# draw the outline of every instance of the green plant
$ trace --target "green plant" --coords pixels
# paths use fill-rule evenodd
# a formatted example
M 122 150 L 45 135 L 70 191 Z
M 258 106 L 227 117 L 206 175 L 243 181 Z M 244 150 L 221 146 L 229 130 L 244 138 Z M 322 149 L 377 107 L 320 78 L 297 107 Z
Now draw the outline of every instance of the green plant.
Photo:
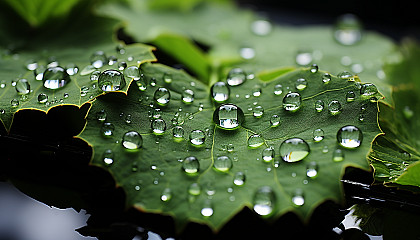
M 344 200 L 340 180 L 349 166 L 369 171 L 369 160 L 374 169 L 376 184 L 395 185 L 418 192 L 418 168 L 416 102 L 419 48 L 415 43 L 404 43 L 401 50 L 389 39 L 371 32 L 360 33 L 357 26 L 346 23 L 337 27 L 335 34 L 343 33 L 352 36 L 354 42 L 345 41 L 338 36 L 334 37 L 330 27 L 314 27 L 296 28 L 273 25 L 249 11 L 239 9 L 227 1 L 181 1 L 174 10 L 171 1 L 80 2 L 68 1 L 62 11 L 30 12 L 25 18 L 29 24 L 22 22 L 18 32 L 7 28 L 5 20 L 0 21 L 5 38 L 1 40 L 3 54 L 0 60 L 2 140 L 8 149 L 0 177 L 10 181 L 28 194 L 54 206 L 90 209 L 93 213 L 91 223 L 82 233 L 108 238 L 102 226 L 116 227 L 110 223 L 121 221 L 122 208 L 133 208 L 148 213 L 140 217 L 152 220 L 156 216 L 168 219 L 173 227 L 169 234 L 191 231 L 191 222 L 207 225 L 214 232 L 221 231 L 237 217 L 251 209 L 255 212 L 247 214 L 275 225 L 285 216 L 295 215 L 306 223 L 322 204 L 331 200 L 340 204 Z M 21 6 L 30 2 L 19 1 L 8 3 L 22 15 Z M 9 12 L 4 18 L 21 19 Z M 47 9 L 52 2 L 38 5 Z M 113 215 L 106 220 L 100 218 L 104 215 Z M 59 17 L 55 25 L 49 22 Z M 26 152 L 18 151 L 23 147 L 28 148 Z

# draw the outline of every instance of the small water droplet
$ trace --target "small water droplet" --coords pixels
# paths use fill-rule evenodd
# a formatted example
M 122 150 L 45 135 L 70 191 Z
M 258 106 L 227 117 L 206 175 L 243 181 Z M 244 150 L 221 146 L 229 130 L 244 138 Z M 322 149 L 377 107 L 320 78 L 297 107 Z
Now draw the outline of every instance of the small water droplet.
M 112 66 L 118 62 L 118 58 L 116 56 L 110 55 L 112 56 L 109 56 L 107 60 L 108 60 L 108 65 L 111 66 Z
M 90 62 L 92 66 L 98 69 L 102 67 L 104 67 L 102 66 L 108 62 L 108 60 L 104 52 L 102 51 L 97 51 L 92 54 L 90 58 Z
M 308 144 L 303 139 L 299 138 L 291 138 L 282 142 L 282 143 L 279 150 L 281 158 L 286 162 L 295 162 L 303 160 L 310 152 L 310 149 Z
M 253 110 L 253 116 L 257 118 L 261 118 L 262 117 L 264 113 L 264 109 L 263 107 L 258 105 L 259 106 L 254 107 Z
M 306 169 L 306 173 L 307 177 L 311 178 L 315 178 L 318 174 L 318 164 L 316 162 L 312 161 L 308 163 Z
M 276 115 L 272 115 L 270 119 L 270 123 L 272 127 L 276 127 L 280 125 L 280 118 L 279 116 L 275 114 Z
M 355 100 L 356 96 L 356 94 L 352 91 L 350 91 L 346 93 L 346 101 L 349 102 L 353 102 Z
M 38 64 L 35 60 L 31 60 L 27 62 L 26 67 L 29 71 L 33 71 L 37 69 L 38 68 Z
M 333 151 L 332 160 L 335 162 L 340 162 L 344 160 L 344 153 L 342 149 L 338 148 L 337 148 Z
M 265 148 L 262 152 L 262 160 L 265 162 L 271 162 L 275 157 L 275 151 L 273 147 L 267 147 L 269 148 Z
M 274 87 L 274 94 L 278 96 L 279 94 L 280 96 L 283 92 L 283 88 L 281 84 L 276 84 Z
M 252 90 L 252 96 L 257 97 L 261 96 L 262 92 L 262 90 L 260 86 L 259 85 L 255 85 Z
M 162 192 L 160 199 L 164 202 L 165 202 L 169 201 L 172 197 L 172 190 L 169 188 L 165 188 Z
M 346 148 L 352 149 L 360 146 L 362 142 L 363 139 L 363 135 L 360 129 L 354 126 L 348 125 L 348 126 L 341 127 L 337 133 L 337 140 L 340 145 Z
M 302 189 L 295 189 L 295 190 L 292 195 L 292 204 L 293 202 L 294 206 L 299 207 L 303 205 L 304 205 L 305 201 L 303 191 Z
M 307 51 L 298 51 L 298 52 L 295 58 L 297 64 L 301 66 L 305 66 L 310 64 L 312 61 L 312 53 L 311 53 Z
M 377 88 L 374 84 L 370 83 L 365 83 L 367 84 L 363 84 L 360 90 L 360 94 L 365 97 L 370 97 L 378 93 L 378 89 Z
M 234 185 L 239 186 L 241 186 L 245 184 L 246 178 L 245 174 L 242 172 L 236 172 L 234 176 L 233 181 Z
M 112 150 L 110 149 L 106 149 L 108 150 L 105 150 L 102 156 L 103 162 L 108 166 L 112 165 L 114 162 L 114 154 Z
M 213 166 L 215 170 L 222 172 L 227 172 L 232 168 L 233 164 L 231 159 L 227 156 L 218 156 L 214 161 L 214 162 Z
M 293 112 L 297 111 L 301 106 L 301 96 L 299 93 L 295 93 L 291 92 L 292 93 L 287 93 L 283 99 L 283 107 L 286 111 Z
M 126 51 L 123 44 L 118 44 L 116 47 L 116 51 L 117 53 L 122 55 L 126 53 Z
M 298 78 L 295 83 L 295 88 L 300 91 L 304 90 L 307 86 L 307 82 L 306 79 L 302 78 Z
M 319 69 L 318 65 L 316 64 L 312 64 L 310 68 L 310 72 L 313 73 L 317 73 Z
M 101 132 L 102 136 L 106 137 L 110 137 L 113 136 L 113 131 L 114 133 L 115 128 L 113 124 L 108 122 L 107 122 L 103 123 L 103 124 L 101 128 Z
M 326 73 L 322 75 L 322 80 L 324 84 L 328 84 L 331 80 L 331 75 L 328 73 Z
M 201 212 L 202 216 L 207 217 L 208 217 L 212 216 L 214 212 L 212 204 L 210 199 L 206 199 L 204 202 L 203 207 L 201 210 Z
M 272 31 L 272 25 L 269 21 L 265 20 L 256 20 L 251 23 L 251 31 L 256 35 L 261 36 L 265 36 L 271 33 Z
M 87 65 L 86 67 L 82 69 L 80 75 L 84 76 L 90 74 L 95 71 L 97 70 L 94 66 L 90 65 Z M 37 80 L 39 80 L 38 77 L 38 75 L 36 76 Z
M 104 109 L 102 109 L 96 113 L 96 119 L 101 122 L 104 122 L 106 119 L 107 118 L 107 114 Z
M 329 149 L 327 145 L 323 147 L 322 152 L 324 153 L 328 153 Z
M 321 100 L 317 100 L 315 103 L 315 110 L 318 112 L 322 112 L 324 108 L 324 102 Z
M 3 89 L 7 86 L 7 85 L 5 80 L 1 80 L 0 84 L 0 88 Z
M 65 70 L 64 68 L 58 66 L 56 67 L 47 68 L 43 74 L 42 80 L 43 82 L 44 87 L 50 89 L 58 89 L 63 87 L 68 84 L 71 80 L 69 75 Z
M 251 135 L 248 139 L 248 147 L 253 148 L 257 148 L 263 145 L 264 144 L 264 140 L 261 136 L 257 134 L 255 134 Z
M 178 141 L 179 141 L 183 139 L 184 135 L 184 129 L 180 126 L 175 126 L 173 129 L 173 136 L 177 142 Z
M 272 213 L 274 209 L 275 203 L 275 195 L 271 187 L 267 186 L 262 186 L 257 189 L 254 195 L 253 202 L 254 205 L 253 208 L 256 213 L 262 216 L 266 216 Z
M 337 100 L 332 100 L 328 105 L 328 110 L 331 115 L 337 115 L 341 113 L 342 109 L 341 103 Z
M 12 99 L 10 103 L 11 103 L 11 107 L 15 108 L 18 107 L 20 103 L 18 99 Z
M 166 130 L 166 123 L 163 119 L 157 118 L 159 119 L 155 119 L 151 122 L 151 126 L 152 132 L 156 135 L 162 135 Z
M 44 93 L 40 93 L 38 96 L 38 102 L 41 103 L 46 103 L 48 100 L 48 95 Z
M 190 89 L 185 89 L 184 91 L 183 89 L 182 95 L 182 99 L 184 103 L 188 104 L 193 102 L 194 100 L 194 91 Z
M 216 102 L 221 103 L 226 101 L 229 99 L 230 91 L 230 90 L 227 84 L 223 82 L 216 82 L 211 88 L 211 93 L 212 99 Z
M 344 80 L 352 80 L 353 78 L 353 74 L 347 71 L 343 71 L 339 73 L 338 73 L 337 77 Z
M 201 186 L 197 183 L 195 182 L 191 184 L 190 185 L 188 188 L 188 192 L 190 195 L 197 196 L 201 194 Z
M 236 129 L 241 126 L 241 125 L 244 121 L 245 118 L 242 109 L 233 104 L 223 104 L 217 108 L 216 109 L 213 114 L 213 120 L 217 126 L 223 129 L 228 130 L 232 130 Z
M 189 136 L 190 141 L 193 145 L 198 146 L 203 145 L 205 141 L 205 133 L 201 130 L 192 130 Z
M 237 86 L 243 84 L 246 80 L 246 73 L 240 68 L 233 68 L 233 69 L 229 71 L 226 82 L 230 86 Z
M 142 146 L 143 142 L 142 136 L 137 132 L 135 131 L 129 131 L 124 134 L 122 141 L 122 145 L 127 149 L 134 150 L 134 149 L 138 149 Z
M 186 157 L 182 163 L 182 168 L 185 173 L 190 174 L 194 174 L 198 173 L 200 165 L 198 160 L 196 157 L 192 156 L 188 157 Z
M 164 73 L 162 77 L 163 81 L 168 84 L 170 84 L 173 80 L 173 78 L 171 74 L 169 73 Z
M 116 91 L 122 90 L 125 86 L 126 84 L 124 76 L 120 71 L 114 70 L 106 70 L 101 73 L 98 78 L 98 86 L 101 90 L 105 92 Z
M 248 59 L 253 59 L 255 57 L 256 53 L 254 48 L 248 46 L 246 47 L 242 47 L 239 49 L 239 53 L 242 58 L 245 59 L 250 60 Z
M 171 96 L 170 92 L 167 88 L 161 87 L 157 89 L 154 94 L 154 99 L 159 105 L 164 106 L 168 105 L 170 101 Z
M 131 66 L 124 69 L 124 74 L 126 78 L 131 79 L 135 81 L 139 80 L 141 76 L 140 73 L 139 68 L 136 66 Z
M 89 90 L 89 87 L 85 86 L 82 86 L 80 90 L 80 95 L 82 96 L 86 96 Z
M 71 76 L 76 75 L 79 71 L 79 67 L 73 63 L 66 65 L 66 72 Z
M 362 29 L 360 20 L 355 15 L 351 14 L 344 14 L 338 18 L 334 28 L 334 37 L 337 42 L 343 45 L 347 45 L 348 46 L 353 45 L 357 43 L 361 40 L 362 36 Z
M 315 129 L 313 132 L 313 138 L 315 142 L 319 142 L 323 140 L 324 138 L 324 133 L 323 129 L 318 128 L 320 129 Z

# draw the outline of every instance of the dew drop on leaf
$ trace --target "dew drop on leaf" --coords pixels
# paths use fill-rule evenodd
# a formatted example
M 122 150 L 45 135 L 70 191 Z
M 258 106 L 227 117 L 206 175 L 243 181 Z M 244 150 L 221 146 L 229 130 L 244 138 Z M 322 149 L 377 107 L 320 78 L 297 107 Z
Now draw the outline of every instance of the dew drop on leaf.
M 168 84 L 170 84 L 173 80 L 173 78 L 171 74 L 169 73 L 164 73 L 162 77 L 163 81 Z
M 223 129 L 227 130 L 231 130 L 236 129 L 241 126 L 241 125 L 244 121 L 245 118 L 242 109 L 233 104 L 222 104 L 221 106 L 217 107 L 213 114 L 213 120 L 217 126 Z
M 262 160 L 265 162 L 271 162 L 275 157 L 275 151 L 273 147 L 269 147 L 264 149 L 263 148 L 262 155 Z
M 204 144 L 205 138 L 205 133 L 201 130 L 194 130 L 190 132 L 189 139 L 192 145 L 199 146 Z
M 183 89 L 182 96 L 182 101 L 187 104 L 192 103 L 194 100 L 194 91 L 190 89 L 185 89 L 184 91 Z
M 188 192 L 190 195 L 197 196 L 201 194 L 201 187 L 198 183 L 194 182 L 195 183 L 190 184 L 188 188 Z
M 344 153 L 342 149 L 338 148 L 336 148 L 333 152 L 332 156 L 332 160 L 335 162 L 340 162 L 344 160 Z
M 126 84 L 124 76 L 120 71 L 116 70 L 105 70 L 99 75 L 98 80 L 98 86 L 101 90 L 105 92 L 118 91 L 124 88 Z
M 165 188 L 162 192 L 160 199 L 164 202 L 165 202 L 169 201 L 172 197 L 172 190 L 169 188 Z
M 106 56 L 104 52 L 102 51 L 99 51 L 95 52 L 91 55 L 90 60 L 91 65 L 97 69 L 98 69 L 104 66 L 108 61 Z
M 318 128 L 320 129 L 315 129 L 313 132 L 313 139 L 315 142 L 319 142 L 323 140 L 324 138 L 324 133 L 323 129 Z
M 211 88 L 211 96 L 214 101 L 220 103 L 227 101 L 229 99 L 230 91 L 230 90 L 227 84 L 223 82 L 216 82 Z
M 337 76 L 341 79 L 346 80 L 352 79 L 353 75 L 353 74 L 347 71 L 343 71 L 339 73 L 338 74 Z
M 274 87 L 274 94 L 278 96 L 279 94 L 280 96 L 283 92 L 283 88 L 281 84 L 276 84 Z
M 212 204 L 210 199 L 206 199 L 204 202 L 203 206 L 201 210 L 201 212 L 202 216 L 207 217 L 208 217 L 212 216 L 214 212 Z
M 322 80 L 324 84 L 328 84 L 331 80 L 331 75 L 328 73 L 326 73 L 322 75 Z
M 107 116 L 107 114 L 105 110 L 103 109 L 102 109 L 96 113 L 96 119 L 101 122 L 104 122 L 106 120 Z
M 227 156 L 218 156 L 214 161 L 214 162 L 213 166 L 215 170 L 222 172 L 227 172 L 232 168 L 233 164 L 231 159 Z
M 349 125 L 343 127 L 338 130 L 337 135 L 337 140 L 340 145 L 346 148 L 352 149 L 355 148 L 359 147 L 361 144 L 363 139 L 363 135 L 360 129 L 354 126 Z
M 186 157 L 182 163 L 182 168 L 185 173 L 190 174 L 194 174 L 198 173 L 200 166 L 199 162 L 197 158 L 193 156 L 189 156 L 191 157 Z
M 308 163 L 306 167 L 306 176 L 310 178 L 315 178 L 318 174 L 318 164 L 314 161 L 312 161 Z
M 341 113 L 342 109 L 341 103 L 337 100 L 332 100 L 328 105 L 328 110 L 331 115 L 337 115 Z
M 158 119 L 154 119 L 151 124 L 151 128 L 153 133 L 157 135 L 159 135 L 163 134 L 166 130 L 166 123 L 163 119 L 159 118 Z
M 357 43 L 361 40 L 362 36 L 362 25 L 358 17 L 352 14 L 346 14 L 342 15 L 338 18 L 334 28 L 334 37 L 337 42 L 343 45 L 347 45 L 348 46 L 353 45 Z
M 282 143 L 279 150 L 281 158 L 286 162 L 297 162 L 302 160 L 310 153 L 310 149 L 308 144 L 307 143 L 307 142 L 300 138 L 291 138 L 282 142 Z
M 110 137 L 113 136 L 113 131 L 114 133 L 115 128 L 113 124 L 108 122 L 107 122 L 103 123 L 103 124 L 101 128 L 101 132 L 102 136 L 106 137 Z
M 142 136 L 137 132 L 135 131 L 130 131 L 125 133 L 122 139 L 122 145 L 127 149 L 133 150 L 138 149 L 142 146 L 143 142 Z
M 131 66 L 124 69 L 124 73 L 125 77 L 127 77 L 129 79 L 133 79 L 135 81 L 139 80 L 141 75 L 140 76 L 139 68 L 136 66 Z
M 298 78 L 295 83 L 295 88 L 300 91 L 304 90 L 307 86 L 307 82 L 306 79 L 302 78 Z
M 355 100 L 356 96 L 354 92 L 352 91 L 350 91 L 346 93 L 346 101 L 349 102 L 353 102 Z
M 290 92 L 292 93 L 287 93 L 283 99 L 283 107 L 286 111 L 293 112 L 297 111 L 301 106 L 301 95 L 298 93 Z
M 47 68 L 43 74 L 42 80 L 43 82 L 44 87 L 50 89 L 58 89 L 63 87 L 68 84 L 71 80 L 69 75 L 65 70 L 64 68 L 57 66 L 58 67 L 53 67 Z
M 319 69 L 318 65 L 316 64 L 312 64 L 310 68 L 310 72 L 313 73 L 317 73 Z
M 184 135 L 184 129 L 180 126 L 175 126 L 172 131 L 173 132 L 173 136 L 175 139 L 175 140 L 179 141 L 183 139 Z
M 377 87 L 374 84 L 370 83 L 365 83 L 367 84 L 363 84 L 360 90 L 360 94 L 365 97 L 373 96 L 374 95 L 378 93 Z
M 71 76 L 76 75 L 79 71 L 79 67 L 76 65 L 72 63 L 67 65 L 66 66 L 66 72 Z
M 109 166 L 113 164 L 114 162 L 114 154 L 112 150 L 110 149 L 106 149 L 103 154 L 102 156 L 103 162 L 107 165 L 105 166 Z
M 315 103 L 315 110 L 318 112 L 322 112 L 324 108 L 324 102 L 321 100 L 317 100 Z
M 272 115 L 270 119 L 270 123 L 272 127 L 275 127 L 280 125 L 280 118 L 279 116 L 275 114 L 276 115 Z
M 264 108 L 262 106 L 258 105 L 259 106 L 255 106 L 253 109 L 253 116 L 257 118 L 261 118 L 263 116 L 264 112 Z
M 40 93 L 38 96 L 38 102 L 41 103 L 46 103 L 48 100 L 48 95 L 44 93 Z
M 18 99 L 12 99 L 10 103 L 12 108 L 14 108 L 18 107 L 20 103 Z
M 292 195 L 292 202 L 294 206 L 299 207 L 303 205 L 304 205 L 305 201 L 303 191 L 302 189 L 298 188 L 299 189 L 295 189 Z
M 171 96 L 170 92 L 167 88 L 161 87 L 157 89 L 156 90 L 154 94 L 154 98 L 155 102 L 162 106 L 167 106 L 170 101 Z
M 229 86 L 237 86 L 243 84 L 246 80 L 246 73 L 240 68 L 233 68 L 233 69 L 229 71 L 226 81 Z
M 257 148 L 263 145 L 264 144 L 264 140 L 261 136 L 257 134 L 255 134 L 251 135 L 248 139 L 248 147 L 253 148 Z
M 253 202 L 253 208 L 256 213 L 262 216 L 266 216 L 272 213 L 274 209 L 275 203 L 275 195 L 271 187 L 267 186 L 262 186 L 257 189 L 254 195 Z

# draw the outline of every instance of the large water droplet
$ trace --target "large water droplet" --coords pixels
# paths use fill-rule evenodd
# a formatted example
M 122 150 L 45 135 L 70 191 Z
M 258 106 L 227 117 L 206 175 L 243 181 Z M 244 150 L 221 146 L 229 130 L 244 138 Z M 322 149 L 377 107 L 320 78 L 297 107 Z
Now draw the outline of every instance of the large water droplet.
M 163 134 L 166 130 L 166 122 L 162 119 L 154 119 L 151 124 L 151 128 L 153 133 L 157 135 L 159 135 Z
M 113 134 L 115 128 L 113 124 L 108 122 L 107 122 L 103 123 L 103 124 L 101 128 L 101 132 L 102 136 L 106 137 L 110 137 L 114 135 Z
M 230 90 L 227 84 L 223 82 L 216 82 L 211 88 L 211 93 L 212 99 L 216 102 L 221 103 L 226 101 L 229 99 L 230 91 Z
M 112 150 L 110 149 L 106 149 L 108 150 L 105 150 L 102 156 L 103 162 L 108 166 L 112 165 L 114 162 L 114 154 Z
M 378 89 L 377 88 L 374 84 L 370 83 L 365 83 L 367 84 L 363 84 L 360 90 L 360 94 L 365 97 L 369 97 L 374 95 L 378 93 Z
M 300 207 L 300 206 L 304 205 L 305 201 L 303 191 L 302 189 L 297 189 L 293 192 L 292 197 L 292 202 L 296 207 Z
M 63 87 L 71 81 L 69 74 L 66 72 L 64 68 L 57 66 L 59 67 L 55 67 L 47 68 L 44 73 L 42 78 L 44 87 L 50 89 L 58 89 Z
M 189 136 L 190 141 L 193 145 L 198 146 L 203 145 L 205 141 L 205 133 L 201 130 L 192 130 Z
M 194 174 L 198 173 L 200 165 L 198 160 L 196 157 L 192 156 L 185 158 L 183 162 L 182 163 L 182 168 L 185 173 L 190 174 Z
M 363 139 L 363 135 L 361 131 L 357 127 L 349 125 L 350 126 L 345 126 L 339 129 L 337 133 L 337 140 L 340 145 L 346 148 L 350 148 L 351 149 L 359 147 L 361 144 Z
M 262 216 L 266 216 L 272 213 L 274 209 L 275 203 L 275 195 L 271 187 L 267 186 L 263 186 L 259 188 L 258 188 L 254 195 L 253 202 L 254 205 L 253 208 L 256 213 Z
M 262 152 L 262 160 L 265 162 L 271 162 L 275 157 L 275 151 L 273 147 L 267 147 L 269 148 L 265 148 Z
M 261 136 L 257 134 L 255 134 L 251 135 L 248 139 L 248 147 L 253 148 L 257 148 L 263 145 L 264 144 L 264 140 Z
M 353 45 L 360 41 L 362 37 L 362 28 L 360 20 L 354 15 L 352 14 L 346 14 L 339 17 L 336 23 L 334 31 L 334 37 L 337 41 L 338 42 L 343 45 Z
M 142 136 L 137 132 L 135 131 L 130 131 L 125 133 L 122 140 L 122 144 L 126 149 L 130 149 L 132 150 L 140 148 L 142 146 L 143 142 Z
M 190 89 L 185 89 L 184 91 L 183 89 L 182 95 L 182 99 L 184 103 L 188 104 L 193 102 L 194 100 L 194 91 Z
M 245 118 L 242 109 L 233 104 L 224 104 L 216 108 L 216 109 L 213 114 L 213 120 L 217 126 L 223 129 L 227 130 L 231 130 L 236 129 L 241 126 L 242 122 L 243 123 Z
M 25 79 L 18 79 L 16 83 L 15 88 L 18 94 L 24 95 L 30 93 L 30 86 L 29 82 Z
M 307 177 L 311 178 L 315 178 L 318 174 L 318 164 L 316 162 L 312 161 L 307 164 L 306 173 Z
M 98 51 L 94 53 L 93 53 L 90 58 L 91 65 L 96 68 L 100 68 L 108 62 L 108 60 L 104 52 L 102 51 Z
M 313 132 L 313 138 L 315 142 L 319 142 L 323 140 L 324 138 L 324 131 L 321 129 L 315 129 Z
M 98 86 L 101 90 L 105 92 L 116 91 L 120 90 L 124 88 L 126 84 L 124 76 L 120 71 L 114 70 L 106 70 L 99 75 L 98 80 Z
M 154 99 L 159 105 L 164 106 L 168 105 L 169 102 L 171 97 L 170 92 L 167 88 L 161 87 L 157 89 L 154 94 Z
M 310 153 L 310 149 L 308 144 L 303 139 L 297 138 L 291 138 L 286 140 L 280 145 L 280 147 L 279 152 L 282 159 L 287 162 L 297 162 L 302 160 Z
M 298 78 L 295 83 L 295 88 L 300 91 L 305 89 L 307 87 L 307 83 L 306 79 L 302 78 Z
M 240 85 L 246 81 L 246 73 L 240 68 L 234 68 L 228 73 L 227 80 L 226 79 L 227 83 L 230 86 L 236 86 Z
M 244 173 L 242 172 L 238 172 L 234 174 L 233 182 L 236 186 L 240 186 L 244 185 L 245 181 L 246 181 L 246 177 Z
M 287 111 L 294 112 L 298 110 L 301 106 L 301 96 L 299 93 L 295 93 L 291 92 L 292 93 L 287 93 L 283 99 L 283 108 Z
M 337 100 L 332 100 L 328 105 L 328 110 L 331 115 L 337 115 L 341 113 L 342 109 L 341 103 Z
M 214 160 L 214 164 L 213 165 L 214 169 L 219 171 L 222 172 L 227 172 L 232 168 L 233 164 L 231 159 L 227 156 L 219 156 Z

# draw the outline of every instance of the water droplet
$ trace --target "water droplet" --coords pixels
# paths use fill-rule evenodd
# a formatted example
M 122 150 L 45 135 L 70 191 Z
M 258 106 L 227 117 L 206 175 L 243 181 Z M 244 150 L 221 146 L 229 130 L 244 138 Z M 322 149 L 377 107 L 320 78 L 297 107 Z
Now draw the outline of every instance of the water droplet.
M 327 145 L 323 147 L 322 152 L 324 153 L 328 153 L 329 149 Z
M 337 77 L 341 78 L 339 79 L 348 80 L 353 79 L 353 74 L 347 71 L 343 71 L 339 73 L 338 73 Z
M 120 71 L 114 70 L 106 70 L 101 73 L 98 78 L 98 86 L 102 91 L 107 92 L 114 91 L 118 91 L 124 88 L 126 84 L 124 76 Z
M 255 106 L 253 110 L 253 116 L 257 118 L 261 118 L 262 117 L 264 113 L 264 109 L 263 107 L 258 105 L 259 106 Z
M 110 149 L 106 149 L 108 150 L 105 150 L 102 156 L 103 160 L 104 163 L 108 166 L 112 165 L 114 162 L 114 154 L 112 150 Z
M 242 109 L 233 104 L 223 104 L 217 108 L 214 112 L 213 116 L 213 120 L 217 126 L 223 129 L 227 130 L 231 130 L 236 129 L 241 126 L 242 122 L 243 123 L 245 118 Z
M 287 111 L 294 112 L 298 110 L 301 106 L 301 96 L 299 93 L 295 93 L 291 92 L 292 93 L 287 93 L 283 99 L 283 108 Z
M 337 42 L 343 45 L 349 45 L 347 46 L 353 45 L 357 43 L 361 40 L 362 36 L 362 25 L 360 21 L 355 15 L 351 14 L 344 14 L 338 18 L 336 24 L 334 28 L 334 37 Z
M 245 181 L 246 181 L 246 177 L 244 173 L 242 172 L 236 172 L 233 179 L 233 183 L 237 186 L 241 186 L 244 185 Z
M 84 76 L 90 74 L 95 71 L 97 70 L 94 66 L 90 65 L 88 65 L 84 68 L 83 68 L 80 74 L 80 75 Z M 37 77 L 38 79 L 38 76 Z
M 347 126 L 341 127 L 337 133 L 337 140 L 340 145 L 346 148 L 350 148 L 351 149 L 359 147 L 361 144 L 363 139 L 363 135 L 361 131 L 357 127 L 349 125 Z
M 180 126 L 175 126 L 173 129 L 173 137 L 178 141 L 182 140 L 184 136 L 184 129 Z
M 341 103 L 337 100 L 332 100 L 328 105 L 328 110 L 331 115 L 337 115 L 341 113 L 342 109 Z
M 44 93 L 40 93 L 38 96 L 38 102 L 41 103 L 46 103 L 48 100 L 48 95 Z
M 131 114 L 127 114 L 125 117 L 125 121 L 127 124 L 131 124 L 132 120 L 132 115 Z
M 204 217 L 208 217 L 212 216 L 214 212 L 213 207 L 211 203 L 211 200 L 210 199 L 206 199 L 204 202 L 203 207 L 201 210 L 201 213 Z
M 89 90 L 89 88 L 85 86 L 82 86 L 80 91 L 80 95 L 82 96 L 86 96 Z
M 124 69 L 124 73 L 125 77 L 127 77 L 129 79 L 133 79 L 135 81 L 139 80 L 141 76 L 139 70 L 140 69 L 136 66 L 131 66 Z
M 5 79 L 4 81 L 3 79 L 0 83 L 0 88 L 3 89 L 7 86 Z
M 274 94 L 278 96 L 279 94 L 280 96 L 283 92 L 283 88 L 281 84 L 276 84 L 274 87 Z
M 158 118 L 160 119 L 154 119 L 151 124 L 151 128 L 153 133 L 156 135 L 162 135 L 166 130 L 166 122 L 162 119 Z
M 212 99 L 216 102 L 221 103 L 226 101 L 229 99 L 230 91 L 230 90 L 227 84 L 223 82 L 216 82 L 211 88 L 211 93 Z
M 183 162 L 182 163 L 182 168 L 185 173 L 190 174 L 194 174 L 198 173 L 200 165 L 198 160 L 196 157 L 192 156 L 185 158 Z
M 169 201 L 172 197 L 172 190 L 169 188 L 165 188 L 162 192 L 160 199 L 164 202 L 165 202 Z
M 107 116 L 107 114 L 104 109 L 101 110 L 96 113 L 96 119 L 101 122 L 104 122 L 106 120 Z
M 240 68 L 233 68 L 228 74 L 227 79 L 226 81 L 229 86 L 237 86 L 243 84 L 246 80 L 246 73 Z
M 347 91 L 346 97 L 346 101 L 349 102 L 353 102 L 355 100 L 356 96 L 356 95 L 353 91 L 349 91 L 348 93 Z
M 271 162 L 275 157 L 275 151 L 273 147 L 267 147 L 269 148 L 265 148 L 262 152 L 262 160 L 265 162 Z
M 28 60 L 26 67 L 29 71 L 33 71 L 37 69 L 38 67 L 38 63 L 35 61 L 34 60 L 30 60 L 29 62 Z
M 189 136 L 190 141 L 193 145 L 198 146 L 203 145 L 205 141 L 205 133 L 201 130 L 192 130 Z
M 277 115 L 273 115 L 272 117 L 271 115 L 270 122 L 271 126 L 274 127 L 279 126 L 280 124 L 280 117 Z
M 253 87 L 252 91 L 252 95 L 255 97 L 257 97 L 261 96 L 262 92 L 262 90 L 260 86 L 258 85 L 257 85 Z
M 305 201 L 303 191 L 302 189 L 297 189 L 293 192 L 292 197 L 292 204 L 293 202 L 294 206 L 299 207 L 303 205 L 304 205 Z
M 312 161 L 308 163 L 306 169 L 306 173 L 307 177 L 311 178 L 315 178 L 318 174 L 318 164 L 316 162 Z
M 322 75 L 322 80 L 324 84 L 328 84 L 331 80 L 331 75 L 328 73 L 326 73 Z
M 134 149 L 138 149 L 142 146 L 143 142 L 142 136 L 137 132 L 135 131 L 129 131 L 124 134 L 122 141 L 122 145 L 127 149 L 134 150 Z
M 126 53 L 126 51 L 123 44 L 118 44 L 116 47 L 116 51 L 117 53 L 122 55 Z
M 312 64 L 310 68 L 310 72 L 313 73 L 317 73 L 319 69 L 318 65 L 316 64 Z
M 254 48 L 250 47 L 242 47 L 241 49 L 240 47 L 239 53 L 242 58 L 247 59 L 252 59 L 254 58 L 256 53 Z
M 118 62 L 118 58 L 115 56 L 109 56 L 107 60 L 108 60 L 108 65 L 111 66 L 112 66 Z
M 342 149 L 338 148 L 336 148 L 333 152 L 332 156 L 332 160 L 335 162 L 340 162 L 344 160 L 344 153 Z
M 170 101 L 171 96 L 170 92 L 167 88 L 161 87 L 157 89 L 154 94 L 154 99 L 159 105 L 164 106 L 168 105 L 168 104 Z
M 15 108 L 18 107 L 20 103 L 18 99 L 12 99 L 10 103 L 11 103 L 11 107 Z
M 126 67 L 127 69 L 127 63 L 125 61 L 122 61 L 118 62 L 118 70 L 123 71 Z
M 255 20 L 257 21 L 253 21 L 251 25 L 251 31 L 256 35 L 261 36 L 265 36 L 271 33 L 272 29 L 272 25 L 269 21 L 265 20 Z
M 185 89 L 184 91 L 183 89 L 182 95 L 182 99 L 184 103 L 188 104 L 193 102 L 194 100 L 194 91 L 190 89 Z
M 233 152 L 234 150 L 234 145 L 230 143 L 230 145 L 229 143 L 226 147 L 226 151 L 229 152 Z
M 113 134 L 115 128 L 113 124 L 108 122 L 104 122 L 101 128 L 101 130 L 102 136 L 106 137 L 110 137 L 114 135 Z
M 69 74 L 66 72 L 64 68 L 60 67 L 53 67 L 51 68 L 47 68 L 43 74 L 42 80 L 43 82 L 44 87 L 50 89 L 58 89 L 63 87 L 71 81 Z
M 264 140 L 261 136 L 257 134 L 255 134 L 251 135 L 248 139 L 248 147 L 253 148 L 257 148 L 263 145 L 264 144 Z
M 319 142 L 323 140 L 324 138 L 324 131 L 321 129 L 315 129 L 313 132 L 313 138 L 315 142 Z
M 303 78 L 298 78 L 295 83 L 295 88 L 300 91 L 304 90 L 307 86 L 307 81 Z
M 233 164 L 231 159 L 227 156 L 218 156 L 214 161 L 214 162 L 213 166 L 215 170 L 222 172 L 227 172 L 232 168 Z
M 256 213 L 262 216 L 266 216 L 272 213 L 274 209 L 275 203 L 275 195 L 271 187 L 267 186 L 263 186 L 258 188 L 254 195 L 253 202 L 254 205 L 253 208 Z
M 378 93 L 377 87 L 374 84 L 370 83 L 365 83 L 367 84 L 363 84 L 360 90 L 360 94 L 365 97 L 369 97 L 374 95 Z
M 280 145 L 280 147 L 279 152 L 282 159 L 287 162 L 297 162 L 302 160 L 309 154 L 310 150 L 309 145 L 303 139 L 297 138 L 291 138 L 286 140 Z
M 18 94 L 24 95 L 30 93 L 30 86 L 29 82 L 25 79 L 18 79 L 16 82 L 15 88 Z
M 197 183 L 192 183 L 188 188 L 188 192 L 190 195 L 197 196 L 201 194 L 201 186 Z
M 414 111 L 409 107 L 411 106 L 404 106 L 404 108 L 402 110 L 403 116 L 407 119 L 411 119 L 414 115 Z
M 317 112 L 322 112 L 324 108 L 324 102 L 321 100 L 317 100 L 315 103 L 315 108 Z
M 90 62 L 92 66 L 98 69 L 99 68 L 104 67 L 102 66 L 108 62 L 108 60 L 104 52 L 102 51 L 98 51 L 94 53 L 93 53 L 90 58 Z
M 67 74 L 71 76 L 76 75 L 79 71 L 79 70 L 78 66 L 72 63 L 67 65 L 66 66 L 66 70 Z
M 295 59 L 297 64 L 301 66 L 305 66 L 311 63 L 312 61 L 312 54 L 310 52 L 304 51 L 299 51 L 297 54 Z

